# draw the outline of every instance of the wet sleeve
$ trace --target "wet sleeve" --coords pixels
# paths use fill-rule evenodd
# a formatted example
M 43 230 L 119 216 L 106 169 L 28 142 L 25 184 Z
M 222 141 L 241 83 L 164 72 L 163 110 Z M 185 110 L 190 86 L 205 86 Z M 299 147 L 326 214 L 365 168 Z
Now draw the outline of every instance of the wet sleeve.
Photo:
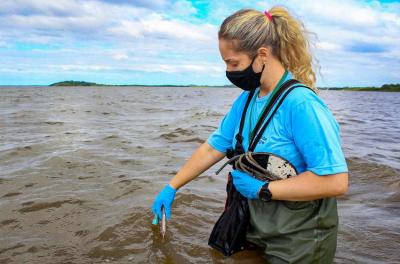
M 341 146 L 340 127 L 330 110 L 324 103 L 317 101 L 307 100 L 298 104 L 292 109 L 290 122 L 293 139 L 306 164 L 306 169 L 318 175 L 334 174 L 344 172 L 348 172 L 346 161 Z
M 226 153 L 227 149 L 232 147 L 232 144 L 237 120 L 238 122 L 238 106 L 243 96 L 243 92 L 234 102 L 229 110 L 219 123 L 219 127 L 208 137 L 207 142 L 215 149 L 223 153 Z

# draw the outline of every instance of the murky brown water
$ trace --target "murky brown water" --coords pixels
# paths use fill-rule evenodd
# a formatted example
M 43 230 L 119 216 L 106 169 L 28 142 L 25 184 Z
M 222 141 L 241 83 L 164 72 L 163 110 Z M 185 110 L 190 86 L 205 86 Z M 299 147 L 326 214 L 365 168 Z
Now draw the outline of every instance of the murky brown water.
M 208 237 L 215 222 L 223 209 L 225 198 L 225 175 L 215 176 L 216 165 L 179 191 L 173 206 L 172 219 L 169 223 L 165 241 L 161 239 L 158 228 L 151 225 L 152 215 L 150 208 L 154 197 L 214 129 L 239 93 L 239 89 L 105 87 L 0 87 L 0 263 L 260 263 L 264 261 L 257 252 L 242 252 L 230 258 L 223 257 L 207 245 Z M 340 229 L 335 263 L 400 263 L 400 129 L 400 93 L 322 91 L 322 95 L 341 124 L 343 145 L 350 171 L 350 193 L 339 199 Z

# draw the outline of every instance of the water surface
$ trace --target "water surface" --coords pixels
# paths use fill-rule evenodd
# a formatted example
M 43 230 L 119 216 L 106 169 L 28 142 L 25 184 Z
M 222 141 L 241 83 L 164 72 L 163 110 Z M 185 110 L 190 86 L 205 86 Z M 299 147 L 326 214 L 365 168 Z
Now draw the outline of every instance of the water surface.
M 214 173 L 220 164 L 215 165 L 194 181 L 180 189 L 176 197 L 165 240 L 161 239 L 158 228 L 151 225 L 152 215 L 150 208 L 156 194 L 174 175 L 196 149 L 215 129 L 241 90 L 231 88 L 135 87 L 1 87 L 0 95 L 0 263 L 211 263 L 264 263 L 258 252 L 243 252 L 226 259 L 206 244 L 212 228 L 223 209 L 227 168 L 217 177 Z M 400 263 L 400 231 L 400 117 L 397 113 L 400 106 L 400 93 L 324 91 L 320 94 L 327 103 L 340 123 L 344 150 L 350 170 L 350 192 L 338 200 L 340 220 L 338 246 L 335 263 Z

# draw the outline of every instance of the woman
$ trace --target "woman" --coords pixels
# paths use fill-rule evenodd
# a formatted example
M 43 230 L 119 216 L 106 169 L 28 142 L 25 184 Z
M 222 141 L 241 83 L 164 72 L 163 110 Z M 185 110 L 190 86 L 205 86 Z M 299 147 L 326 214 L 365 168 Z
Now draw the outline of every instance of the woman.
M 233 184 L 240 193 L 247 198 L 250 209 L 250 224 L 246 235 L 247 240 L 263 248 L 265 257 L 269 263 L 332 263 L 335 254 L 338 222 L 336 196 L 345 194 L 348 189 L 348 168 L 341 148 L 340 127 L 324 101 L 309 88 L 295 88 L 285 99 L 276 112 L 253 152 L 271 152 L 282 156 L 293 164 L 298 172 L 296 177 L 266 183 L 238 170 L 232 170 Z M 255 89 L 253 103 L 248 107 L 243 130 L 243 148 L 248 150 L 249 136 L 257 121 L 268 98 L 285 81 L 294 78 L 318 92 L 315 86 L 315 74 L 312 67 L 312 58 L 303 24 L 290 15 L 284 7 L 274 7 L 266 13 L 251 9 L 241 9 L 224 20 L 218 32 L 220 53 L 227 66 L 226 75 L 231 82 L 244 90 L 234 102 L 230 110 L 221 121 L 219 126 L 197 150 L 170 182 L 157 196 L 153 205 L 153 212 L 161 218 L 161 206 L 164 205 L 168 220 L 176 191 L 225 157 L 227 150 L 235 146 L 237 133 L 242 112 L 250 90 Z M 272 196 L 270 201 L 260 200 L 260 190 L 269 192 Z

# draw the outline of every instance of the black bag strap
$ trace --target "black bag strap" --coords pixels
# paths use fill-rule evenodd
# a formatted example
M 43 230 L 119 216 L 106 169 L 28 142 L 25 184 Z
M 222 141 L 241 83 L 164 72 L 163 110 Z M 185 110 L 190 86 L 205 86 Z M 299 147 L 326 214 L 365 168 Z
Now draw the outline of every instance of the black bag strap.
M 282 88 L 279 94 L 280 95 L 287 89 L 289 90 L 281 96 L 279 99 L 279 101 L 273 112 L 271 114 L 261 129 L 254 131 L 257 131 L 254 138 L 253 138 L 252 142 L 249 143 L 249 146 L 248 151 L 254 151 L 254 150 L 263 134 L 268 125 L 272 119 L 272 118 L 286 97 L 290 92 L 296 88 L 301 87 L 307 88 L 316 93 L 313 89 L 304 85 L 297 85 L 293 86 L 288 89 L 290 85 L 287 86 Z M 266 117 L 277 100 L 276 99 L 273 103 L 268 106 L 268 109 L 262 117 L 259 123 L 257 123 L 256 128 L 258 129 L 264 121 L 265 117 Z
M 237 141 L 236 140 L 235 148 L 233 153 L 228 153 L 230 154 L 226 156 L 229 158 L 233 157 L 233 156 L 245 153 L 243 146 L 243 138 L 242 133 L 244 125 L 244 123 L 247 111 L 249 104 L 255 92 L 255 89 L 252 89 L 247 99 L 245 107 L 242 113 L 239 129 L 239 130 L 235 137 Z M 257 131 L 263 122 L 268 113 L 277 100 L 284 90 L 285 90 L 289 87 L 294 84 L 298 83 L 300 82 L 295 79 L 290 79 L 286 81 L 279 87 L 279 89 L 270 100 L 269 104 L 263 114 L 260 118 L 258 123 L 257 123 L 254 131 Z
M 237 141 L 236 140 L 235 148 L 234 152 L 237 152 L 244 153 L 244 151 L 242 143 L 243 140 L 242 133 L 243 130 L 246 113 L 251 100 L 252 100 L 253 96 L 255 92 L 255 89 L 252 89 L 248 95 L 248 97 L 243 111 L 242 114 L 240 122 L 239 130 L 235 137 Z M 232 153 L 233 154 L 229 156 L 237 155 Z
M 274 95 L 271 99 L 266 109 L 263 113 L 255 127 L 254 130 L 256 133 L 260 128 L 260 127 L 271 110 L 282 93 L 291 86 L 297 83 L 301 83 L 298 80 L 294 79 L 290 79 L 286 81 L 277 89 L 279 89 Z

